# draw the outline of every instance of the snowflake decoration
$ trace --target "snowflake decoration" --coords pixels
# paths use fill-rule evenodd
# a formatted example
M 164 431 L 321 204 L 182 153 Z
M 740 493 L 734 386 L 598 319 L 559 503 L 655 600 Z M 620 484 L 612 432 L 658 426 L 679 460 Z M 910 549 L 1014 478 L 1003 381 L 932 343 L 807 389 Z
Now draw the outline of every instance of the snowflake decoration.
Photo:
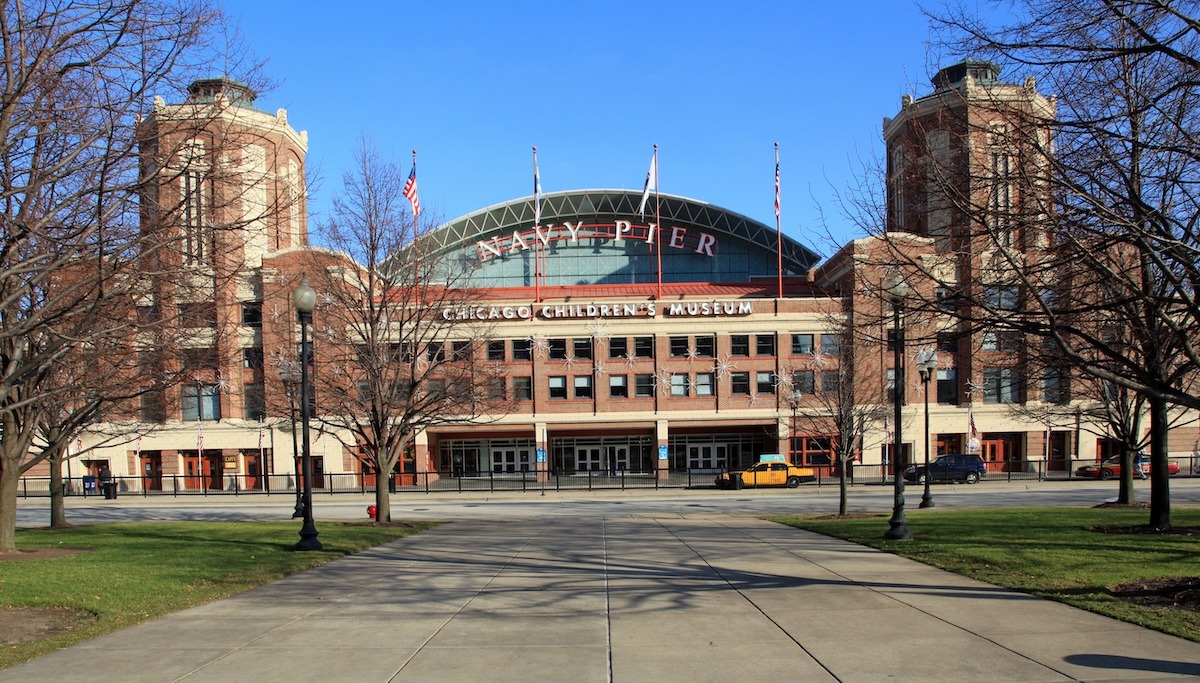
M 791 373 L 786 367 L 783 372 L 774 377 L 773 383 L 778 393 L 782 395 L 786 395 L 790 393 L 792 385 Z
M 687 352 L 686 356 L 689 361 L 693 361 L 697 360 L 700 356 L 696 349 L 692 348 Z
M 758 402 L 758 398 L 759 398 L 757 394 L 751 394 L 748 399 L 748 403 L 750 407 L 756 406 Z
M 528 338 L 532 349 L 535 353 L 540 353 L 544 355 L 548 350 L 548 341 L 546 338 L 539 335 L 535 335 Z
M 606 374 L 607 370 L 607 366 L 601 361 L 597 361 L 593 364 L 593 368 L 596 375 L 602 375 Z
M 671 385 L 671 378 L 673 373 L 664 369 L 654 375 L 654 381 L 655 385 L 665 390 L 669 389 Z
M 970 381 L 966 383 L 967 388 L 966 391 L 966 396 L 969 403 L 975 392 L 983 389 L 982 386 Z
M 336 330 L 331 326 L 325 326 L 322 330 L 322 332 L 325 336 L 327 340 L 331 341 L 336 340 L 337 336 Z
M 824 353 L 819 350 L 815 350 L 809 363 L 809 368 L 818 369 L 825 365 L 827 357 Z
M 573 369 L 578 360 L 577 358 L 572 355 L 567 355 L 563 362 L 567 370 Z
M 321 306 L 328 306 L 334 304 L 334 299 L 331 293 L 326 292 L 326 293 L 322 295 L 321 302 Z
M 283 312 L 277 304 L 273 304 L 270 315 L 271 315 L 273 321 L 277 321 L 283 316 Z
M 228 392 L 230 385 L 228 380 L 218 371 L 216 376 L 216 380 L 215 387 L 218 392 Z
M 605 322 L 598 320 L 594 321 L 585 328 L 591 338 L 607 338 L 608 326 Z
M 729 356 L 724 356 L 726 357 L 719 358 L 715 364 L 715 371 L 719 378 L 720 377 L 728 378 L 732 372 L 737 369 L 736 363 L 731 363 Z
M 425 357 L 421 356 L 416 359 L 414 363 L 414 366 L 418 372 L 423 372 L 429 367 L 429 363 Z
M 333 365 L 330 371 L 332 377 L 336 379 L 341 377 L 343 371 L 342 371 L 341 367 L 337 365 Z
M 637 362 L 637 358 L 631 353 L 625 353 L 624 359 L 626 366 L 632 368 Z

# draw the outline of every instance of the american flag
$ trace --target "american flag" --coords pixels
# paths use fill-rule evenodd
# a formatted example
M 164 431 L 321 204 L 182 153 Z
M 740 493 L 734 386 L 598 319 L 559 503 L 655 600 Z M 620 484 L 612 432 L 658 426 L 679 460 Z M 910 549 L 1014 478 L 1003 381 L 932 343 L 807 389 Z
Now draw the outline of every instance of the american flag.
M 974 418 L 973 413 L 969 406 L 968 414 L 969 424 L 969 439 L 978 439 L 978 434 Z
M 410 202 L 414 217 L 419 216 L 420 208 L 417 185 L 415 158 L 413 167 L 403 188 L 403 194 Z
M 778 222 L 780 215 L 780 169 L 778 145 L 776 142 L 775 151 L 775 191 L 774 208 L 776 217 Z

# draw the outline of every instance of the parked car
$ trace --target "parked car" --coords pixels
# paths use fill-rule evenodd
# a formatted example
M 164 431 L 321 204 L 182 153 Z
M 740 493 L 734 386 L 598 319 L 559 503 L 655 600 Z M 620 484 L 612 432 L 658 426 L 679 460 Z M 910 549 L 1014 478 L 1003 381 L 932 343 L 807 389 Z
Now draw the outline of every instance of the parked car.
M 1108 458 L 1099 463 L 1090 464 L 1079 467 L 1075 472 L 1076 476 L 1104 479 L 1120 476 L 1122 471 L 1120 456 Z M 1180 466 L 1175 461 L 1168 461 L 1168 475 L 1177 475 L 1180 471 Z M 1151 471 L 1151 466 L 1148 461 L 1141 464 L 1142 471 L 1148 475 Z
M 788 463 L 778 462 L 760 462 L 744 470 L 722 474 L 715 479 L 716 487 L 724 489 L 739 489 L 745 486 L 785 486 L 791 488 L 798 487 L 801 483 L 815 481 L 815 472 L 810 468 L 796 466 Z
M 903 475 L 906 481 L 924 483 L 927 477 L 932 481 L 976 483 L 987 474 L 986 467 L 981 457 L 977 455 L 967 454 L 947 454 L 938 457 L 930 463 L 927 472 L 924 464 L 910 466 L 906 468 Z

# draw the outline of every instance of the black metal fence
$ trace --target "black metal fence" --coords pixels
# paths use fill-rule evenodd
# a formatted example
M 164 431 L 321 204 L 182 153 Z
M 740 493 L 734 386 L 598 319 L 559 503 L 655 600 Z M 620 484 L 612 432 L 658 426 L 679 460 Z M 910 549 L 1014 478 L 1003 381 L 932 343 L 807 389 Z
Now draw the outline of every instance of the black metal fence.
M 690 469 L 673 471 L 599 471 L 547 472 L 540 479 L 535 472 L 498 473 L 486 472 L 462 476 L 433 472 L 394 475 L 388 489 L 397 495 L 439 492 L 521 492 L 702 488 L 715 488 L 714 480 L 723 471 L 710 469 Z M 297 478 L 291 473 L 253 476 L 228 474 L 217 477 L 166 475 L 156 478 L 134 476 L 112 477 L 116 496 L 160 497 L 227 496 L 297 496 Z M 1090 480 L 1105 474 L 1101 471 L 1090 477 L 1077 474 L 1079 467 L 1098 464 L 1094 459 L 1067 462 L 987 463 L 989 471 L 983 481 L 1033 481 L 1081 479 Z M 375 483 L 353 472 L 314 476 L 313 496 L 375 492 Z M 857 485 L 883 484 L 892 482 L 889 465 L 855 465 L 847 471 L 848 482 Z M 104 498 L 105 492 L 93 476 L 64 478 L 63 488 L 66 496 Z M 22 477 L 18 494 L 25 498 L 49 497 L 50 477 Z M 1179 469 L 1177 476 L 1200 476 L 1200 457 L 1172 458 Z M 804 486 L 837 485 L 839 476 L 834 467 L 815 467 L 816 480 Z

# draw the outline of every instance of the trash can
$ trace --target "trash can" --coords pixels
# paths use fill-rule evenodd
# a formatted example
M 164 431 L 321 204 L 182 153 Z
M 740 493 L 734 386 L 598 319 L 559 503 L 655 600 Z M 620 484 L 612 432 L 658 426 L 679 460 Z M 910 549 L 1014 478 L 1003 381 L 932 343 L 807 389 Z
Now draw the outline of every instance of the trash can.
M 734 472 L 730 473 L 730 490 L 740 490 L 744 488 L 744 482 L 740 472 Z
M 101 486 L 103 495 L 105 499 L 112 500 L 117 498 L 117 483 L 114 481 L 103 482 Z

